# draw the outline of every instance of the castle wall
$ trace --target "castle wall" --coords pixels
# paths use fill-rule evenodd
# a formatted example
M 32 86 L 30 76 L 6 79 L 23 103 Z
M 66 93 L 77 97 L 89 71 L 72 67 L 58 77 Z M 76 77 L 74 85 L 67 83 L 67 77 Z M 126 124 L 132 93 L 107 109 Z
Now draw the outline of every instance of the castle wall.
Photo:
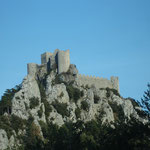
M 44 52 L 46 53 L 41 54 L 41 64 L 43 64 L 48 63 L 49 59 L 53 54 L 49 52 Z
M 97 89 L 102 88 L 111 88 L 116 89 L 119 93 L 119 82 L 117 77 L 111 77 L 111 80 L 109 80 L 105 78 L 95 77 L 82 75 L 78 74 L 80 75 L 77 75 L 77 81 L 76 79 L 77 83 L 81 86 L 82 85 L 86 86 L 86 85 L 90 86 L 94 85 Z
M 111 82 L 113 86 L 114 89 L 118 90 L 118 92 L 120 92 L 119 89 L 119 81 L 118 77 L 116 77 L 112 76 L 111 78 Z
M 29 75 L 35 76 L 36 71 L 37 73 L 38 65 L 34 63 L 28 63 L 27 66 L 27 71 Z
M 63 72 L 67 72 L 69 68 L 70 64 L 70 57 L 69 50 L 65 50 L 67 51 L 58 51 L 57 58 L 58 56 L 58 72 L 59 74 Z

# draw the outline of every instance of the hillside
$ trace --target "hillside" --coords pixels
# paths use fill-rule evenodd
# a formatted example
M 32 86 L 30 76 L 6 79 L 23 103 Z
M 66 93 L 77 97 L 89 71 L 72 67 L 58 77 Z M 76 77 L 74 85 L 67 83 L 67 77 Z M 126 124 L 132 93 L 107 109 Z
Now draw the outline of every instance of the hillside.
M 108 87 L 100 88 L 95 87 L 94 84 L 90 85 L 80 85 L 77 80 L 78 71 L 75 65 L 70 64 L 66 72 L 58 73 L 57 63 L 54 62 L 51 69 L 45 73 L 42 67 L 35 71 L 34 75 L 29 74 L 25 77 L 20 85 L 12 89 L 6 91 L 0 102 L 0 150 L 10 149 L 27 150 L 33 149 L 46 150 L 64 149 L 67 150 L 73 149 L 74 150 L 79 149 L 84 150 L 111 149 L 125 149 L 146 150 L 150 148 L 150 141 L 149 136 L 150 134 L 149 123 L 144 112 L 136 101 L 131 98 L 123 98 L 117 89 Z

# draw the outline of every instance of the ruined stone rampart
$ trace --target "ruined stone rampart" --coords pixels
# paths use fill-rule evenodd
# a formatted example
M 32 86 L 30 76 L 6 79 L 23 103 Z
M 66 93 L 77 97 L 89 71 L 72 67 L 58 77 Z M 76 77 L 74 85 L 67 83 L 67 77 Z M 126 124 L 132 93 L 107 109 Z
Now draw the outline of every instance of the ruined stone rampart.
M 35 63 L 28 63 L 27 66 L 27 71 L 29 75 L 34 76 L 35 76 L 35 75 L 37 71 L 38 65 Z
M 77 82 L 81 87 L 81 85 L 86 86 L 86 85 L 90 86 L 94 85 L 95 87 L 99 89 L 100 88 L 111 88 L 116 89 L 119 93 L 119 88 L 118 77 L 111 77 L 111 80 L 109 80 L 105 78 L 95 77 L 91 76 L 87 76 L 79 74 L 77 76 L 76 82 L 77 80 Z

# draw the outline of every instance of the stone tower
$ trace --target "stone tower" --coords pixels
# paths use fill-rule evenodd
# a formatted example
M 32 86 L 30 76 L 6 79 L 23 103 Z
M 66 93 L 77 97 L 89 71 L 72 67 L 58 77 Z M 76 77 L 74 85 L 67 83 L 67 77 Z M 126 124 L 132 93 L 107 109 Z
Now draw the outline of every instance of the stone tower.
M 49 52 L 44 52 L 46 53 L 41 54 L 41 64 L 43 64 L 48 63 L 48 62 L 50 58 L 53 54 Z
M 69 68 L 70 64 L 70 54 L 69 50 L 63 51 L 62 51 L 58 49 L 56 49 L 54 53 L 46 52 L 45 53 L 41 55 L 41 64 L 44 65 L 42 64 L 47 64 L 47 70 L 51 70 L 52 69 L 54 64 L 57 64 L 58 75 L 59 74 L 63 72 L 67 72 Z
M 29 75 L 34 76 L 35 76 L 35 75 L 37 71 L 38 65 L 34 63 L 28 63 L 27 66 L 27 71 Z
M 70 64 L 70 54 L 69 50 L 65 50 L 67 51 L 58 51 L 57 58 L 58 56 L 58 74 L 62 73 L 63 72 L 67 72 L 69 68 Z

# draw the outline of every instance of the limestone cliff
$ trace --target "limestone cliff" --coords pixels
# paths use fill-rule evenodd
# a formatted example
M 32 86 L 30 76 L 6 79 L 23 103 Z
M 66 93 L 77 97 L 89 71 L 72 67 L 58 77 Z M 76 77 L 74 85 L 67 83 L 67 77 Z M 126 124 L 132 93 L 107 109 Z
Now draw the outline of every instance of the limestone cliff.
M 121 97 L 117 90 L 107 88 L 103 88 L 97 89 L 93 84 L 90 88 L 87 84 L 86 86 L 80 85 L 76 82 L 76 73 L 78 72 L 75 66 L 71 64 L 70 70 L 66 73 L 57 74 L 55 70 L 52 70 L 50 73 L 41 75 L 39 71 L 36 76 L 28 75 L 24 78 L 19 91 L 15 93 L 12 100 L 11 115 L 16 116 L 21 119 L 26 121 L 31 119 L 32 117 L 34 125 L 39 129 L 39 136 L 44 139 L 40 124 L 41 122 L 46 123 L 51 122 L 60 126 L 61 126 L 65 123 L 70 121 L 75 123 L 80 120 L 86 122 L 95 119 L 101 120 L 103 124 L 106 123 L 111 124 L 116 121 L 121 121 L 125 122 L 133 117 L 145 123 L 147 119 L 143 119 L 141 115 L 140 117 L 138 112 L 142 110 L 141 109 L 136 102 L 131 99 L 125 99 Z M 25 128 L 18 128 L 17 133 L 14 129 L 9 139 L 7 133 L 3 128 L 0 131 L 0 149 L 2 150 L 7 148 L 11 148 L 19 146 L 23 143 L 18 138 L 19 135 L 23 135 L 27 132 Z M 4 113 L 5 117 L 9 117 L 7 113 Z M 37 76 L 40 75 L 40 78 Z

